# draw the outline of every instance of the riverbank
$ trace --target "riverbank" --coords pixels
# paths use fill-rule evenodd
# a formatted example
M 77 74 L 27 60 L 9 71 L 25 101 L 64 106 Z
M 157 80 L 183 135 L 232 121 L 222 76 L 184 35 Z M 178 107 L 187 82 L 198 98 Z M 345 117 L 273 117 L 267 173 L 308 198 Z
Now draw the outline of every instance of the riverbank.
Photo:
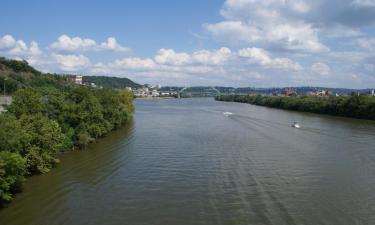
M 78 85 L 69 81 L 63 76 L 42 73 L 30 66 L 24 61 L 8 60 L 0 57 L 0 73 L 8 94 L 12 96 L 12 101 L 10 105 L 5 106 L 5 110 L 0 115 L 0 206 L 7 204 L 12 200 L 14 194 L 21 191 L 23 183 L 27 177 L 48 172 L 59 163 L 58 156 L 62 153 L 75 149 L 83 149 L 90 143 L 118 128 L 126 124 L 131 120 L 134 109 L 132 92 L 107 88 L 97 88 L 85 85 Z
M 259 95 L 255 96 L 237 95 L 223 95 L 215 98 L 215 100 L 220 101 L 237 102 L 269 107 L 274 108 L 314 113 L 348 117 L 362 119 L 375 120 L 375 97 L 371 96 L 357 96 L 359 95 L 334 97 L 335 96 L 327 97 L 305 96 L 286 97 L 274 96 L 263 96 Z

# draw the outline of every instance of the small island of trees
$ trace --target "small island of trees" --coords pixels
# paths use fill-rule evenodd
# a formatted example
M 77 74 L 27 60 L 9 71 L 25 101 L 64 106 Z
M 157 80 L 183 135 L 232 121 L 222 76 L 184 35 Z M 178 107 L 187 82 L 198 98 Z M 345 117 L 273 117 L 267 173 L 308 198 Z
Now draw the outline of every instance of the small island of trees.
M 247 103 L 256 105 L 282 109 L 323 114 L 356 118 L 362 119 L 375 120 L 375 96 L 359 95 L 353 93 L 351 96 L 331 96 L 327 97 L 309 96 L 292 96 L 288 97 L 282 96 L 268 96 L 256 95 L 252 96 L 246 95 L 223 95 L 216 97 L 216 100 L 221 101 L 225 101 Z

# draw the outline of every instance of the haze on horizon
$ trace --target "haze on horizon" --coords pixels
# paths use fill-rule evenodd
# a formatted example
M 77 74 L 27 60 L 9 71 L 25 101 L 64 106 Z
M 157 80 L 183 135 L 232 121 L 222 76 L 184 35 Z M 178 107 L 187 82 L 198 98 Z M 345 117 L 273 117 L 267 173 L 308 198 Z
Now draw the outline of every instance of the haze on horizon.
M 137 82 L 167 85 L 199 85 L 271 87 L 276 86 L 322 86 L 356 88 L 375 88 L 375 0 L 239 0 L 181 1 L 163 0 L 150 2 L 145 0 L 129 1 L 114 0 L 95 2 L 84 0 L 51 1 L 43 0 L 30 1 L 4 0 L 2 4 L 2 12 L 0 16 L 0 56 L 26 60 L 33 66 L 43 71 L 63 73 L 127 77 Z

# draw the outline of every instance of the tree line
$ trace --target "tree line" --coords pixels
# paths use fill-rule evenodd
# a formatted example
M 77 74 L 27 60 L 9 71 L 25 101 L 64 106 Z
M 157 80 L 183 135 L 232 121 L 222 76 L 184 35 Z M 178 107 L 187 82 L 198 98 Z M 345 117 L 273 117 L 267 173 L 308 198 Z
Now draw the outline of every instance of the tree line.
M 246 103 L 262 106 L 283 109 L 314 113 L 325 114 L 348 117 L 363 119 L 375 120 L 375 97 L 366 95 L 361 95 L 353 94 L 350 96 L 332 96 L 328 97 L 306 96 L 282 97 L 284 96 L 265 96 L 257 95 L 253 96 L 241 95 L 223 95 L 216 97 L 216 100 L 221 101 L 226 101 Z
M 21 190 L 23 183 L 28 176 L 45 173 L 51 170 L 59 161 L 57 157 L 59 153 L 72 150 L 85 148 L 88 144 L 105 135 L 109 132 L 129 122 L 132 117 L 134 110 L 132 93 L 123 90 L 105 89 L 96 89 L 82 86 L 70 85 L 62 81 L 60 77 L 36 72 L 25 62 L 4 61 L 11 66 L 4 68 L 0 58 L 0 64 L 5 72 L 1 74 L 11 80 L 21 80 L 20 84 L 28 85 L 15 85 L 12 96 L 13 100 L 12 104 L 6 107 L 7 113 L 0 113 L 0 207 L 12 200 L 15 193 Z

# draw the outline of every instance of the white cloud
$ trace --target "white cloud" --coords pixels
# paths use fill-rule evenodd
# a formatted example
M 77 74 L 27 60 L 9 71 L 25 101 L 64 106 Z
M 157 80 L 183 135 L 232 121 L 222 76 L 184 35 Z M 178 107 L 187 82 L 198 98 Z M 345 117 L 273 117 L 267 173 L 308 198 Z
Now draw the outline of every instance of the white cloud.
M 316 63 L 314 63 L 311 67 L 311 71 L 312 69 L 313 73 L 320 75 L 325 76 L 329 75 L 331 71 L 330 67 L 327 64 L 320 62 Z
M 88 68 L 91 64 L 90 60 L 85 56 L 83 55 L 66 55 L 53 53 L 51 56 L 54 61 L 62 71 L 70 72 L 81 71 Z
M 168 65 L 181 66 L 195 64 L 200 64 L 219 65 L 223 64 L 231 58 L 232 54 L 230 49 L 225 47 L 219 48 L 221 49 L 211 51 L 207 50 L 202 50 L 194 52 L 190 54 L 185 52 L 181 52 L 177 53 L 172 49 L 160 49 L 154 59 L 158 64 Z
M 250 43 L 261 40 L 262 36 L 262 32 L 256 27 L 252 25 L 249 25 L 241 21 L 224 21 L 214 24 L 204 24 L 203 27 L 213 35 L 218 40 L 232 43 L 241 42 Z
M 194 52 L 191 56 L 191 57 L 194 62 L 202 64 L 221 65 L 223 64 L 231 58 L 232 54 L 231 50 L 229 48 L 223 47 L 218 50 L 214 51 L 204 50 Z
M 361 7 L 375 7 L 375 0 L 354 0 L 352 3 L 353 5 Z
M 347 38 L 360 36 L 365 34 L 359 30 L 361 29 L 355 28 L 353 28 L 340 25 L 334 25 L 336 26 L 328 27 L 322 29 L 322 33 L 323 33 L 329 38 Z
M 172 49 L 164 49 L 164 48 L 159 50 L 157 55 L 154 58 L 156 62 L 160 64 L 175 65 L 185 65 L 191 63 L 191 58 L 189 54 L 182 52 L 184 53 L 177 53 Z
M 121 46 L 114 37 L 109 37 L 106 41 L 99 44 L 95 41 L 91 39 L 86 39 L 88 38 L 83 39 L 79 37 L 68 37 L 70 36 L 64 34 L 59 37 L 57 41 L 52 43 L 50 46 L 51 49 L 62 52 L 68 52 L 91 51 L 104 51 L 123 52 L 127 52 L 131 49 Z
M 59 37 L 57 41 L 51 44 L 50 47 L 55 50 L 62 51 L 71 51 L 84 50 L 88 50 L 94 48 L 96 48 L 97 44 L 94 40 L 90 39 L 82 39 L 79 37 L 75 37 L 71 38 L 68 36 L 64 34 Z
M 311 24 L 299 19 L 295 19 L 292 15 L 297 14 L 297 15 L 304 14 L 310 11 L 310 7 L 305 1 L 299 0 L 227 0 L 224 4 L 221 13 L 226 20 L 212 24 L 204 24 L 203 27 L 215 38 L 220 41 L 238 44 L 261 44 L 261 45 L 275 48 L 307 52 L 324 52 L 330 49 L 320 42 L 318 34 L 319 30 Z
M 268 52 L 263 49 L 254 47 L 252 48 L 241 49 L 237 52 L 239 56 L 248 59 L 249 62 L 253 64 L 257 64 L 265 67 L 282 69 L 296 71 L 302 70 L 302 66 L 298 63 L 294 62 L 291 60 L 287 58 L 271 58 L 271 57 Z
M 34 41 L 31 42 L 29 47 L 23 40 L 16 40 L 13 36 L 9 35 L 5 35 L 2 37 L 0 37 L 0 52 L 2 52 L 8 55 L 28 59 L 28 58 L 37 56 L 42 54 L 42 52 L 39 48 L 38 43 Z
M 156 64 L 154 62 L 152 59 L 131 58 L 130 58 L 125 58 L 121 60 L 116 60 L 114 65 L 121 68 L 136 69 L 150 69 L 154 68 Z
M 0 38 L 0 50 L 8 50 L 14 48 L 16 44 L 16 40 L 12 37 L 14 36 L 8 35 L 4 35 L 4 36 Z
M 366 50 L 371 51 L 375 51 L 375 38 L 361 38 L 363 39 L 358 39 L 356 42 L 360 47 Z
M 126 52 L 130 51 L 130 49 L 125 47 L 121 46 L 114 37 L 109 37 L 106 42 L 102 42 L 100 45 L 101 47 L 100 49 L 112 51 L 122 52 Z

